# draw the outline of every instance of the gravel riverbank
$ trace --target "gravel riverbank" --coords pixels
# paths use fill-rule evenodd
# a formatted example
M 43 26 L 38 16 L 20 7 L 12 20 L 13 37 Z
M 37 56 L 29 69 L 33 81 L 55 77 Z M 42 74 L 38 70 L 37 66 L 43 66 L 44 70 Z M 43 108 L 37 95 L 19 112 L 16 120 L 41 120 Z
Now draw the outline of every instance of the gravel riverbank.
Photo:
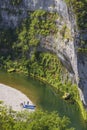
M 6 85 L 2 84 L 0 84 L 0 101 L 3 101 L 3 105 L 5 105 L 9 108 L 10 106 L 13 110 L 18 111 L 24 110 L 27 108 L 23 108 L 20 104 L 25 103 L 26 105 L 28 101 L 30 105 L 34 105 L 33 104 L 29 98 L 21 92 L 18 90 Z M 28 109 L 30 111 L 34 111 L 32 109 Z

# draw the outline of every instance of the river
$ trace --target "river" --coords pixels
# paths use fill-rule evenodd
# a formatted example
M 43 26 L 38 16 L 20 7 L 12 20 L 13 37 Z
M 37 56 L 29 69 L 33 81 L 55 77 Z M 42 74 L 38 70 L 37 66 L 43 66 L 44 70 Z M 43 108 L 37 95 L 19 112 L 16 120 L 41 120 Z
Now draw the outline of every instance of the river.
M 29 97 L 33 103 L 37 106 L 37 110 L 38 109 L 46 110 L 51 112 L 52 111 L 56 111 L 58 112 L 60 116 L 64 116 L 64 115 L 69 117 L 71 122 L 71 126 L 76 128 L 76 130 L 87 130 L 87 126 L 82 117 L 81 113 L 77 104 L 71 104 L 63 100 L 60 95 L 56 95 L 53 91 L 51 87 L 47 84 L 45 84 L 33 78 L 24 76 L 19 74 L 13 73 L 8 73 L 1 71 L 0 72 L 0 83 L 2 83 L 10 86 L 19 90 Z

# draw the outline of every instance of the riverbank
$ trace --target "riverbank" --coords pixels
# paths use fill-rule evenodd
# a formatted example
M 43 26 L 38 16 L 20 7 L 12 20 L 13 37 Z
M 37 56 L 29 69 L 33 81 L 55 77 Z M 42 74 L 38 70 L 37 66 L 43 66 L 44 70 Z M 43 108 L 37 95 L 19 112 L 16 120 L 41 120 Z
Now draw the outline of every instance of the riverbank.
M 23 103 L 27 104 L 28 101 L 30 105 L 33 105 L 32 101 L 26 96 L 21 92 L 20 91 L 15 89 L 11 87 L 0 83 L 0 101 L 3 101 L 3 105 L 6 105 L 8 109 L 9 108 L 13 108 L 11 109 L 15 111 L 21 111 L 26 109 L 22 107 L 21 104 Z M 30 111 L 34 111 L 32 109 L 28 109 Z

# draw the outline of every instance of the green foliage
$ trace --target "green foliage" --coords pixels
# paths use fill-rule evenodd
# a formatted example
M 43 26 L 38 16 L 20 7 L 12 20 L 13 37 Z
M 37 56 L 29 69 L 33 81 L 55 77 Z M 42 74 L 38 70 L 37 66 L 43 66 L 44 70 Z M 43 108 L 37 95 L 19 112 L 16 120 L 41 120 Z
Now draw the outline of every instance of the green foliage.
M 38 44 L 39 44 L 42 37 L 52 34 L 54 36 L 57 31 L 55 21 L 56 17 L 57 19 L 57 14 L 55 13 L 51 13 L 41 10 L 37 10 L 33 12 L 28 12 L 28 18 L 23 21 L 22 25 L 16 29 L 1 29 L 0 32 L 0 37 L 1 35 L 0 42 L 0 49 L 1 47 L 0 54 L 0 66 L 2 66 L 7 70 L 14 70 L 23 72 L 27 73 L 29 71 L 27 70 L 26 69 L 27 63 L 30 58 L 32 54 L 35 50 Z M 40 70 L 42 74 L 40 75 L 43 75 L 43 73 L 40 68 L 39 72 Z M 19 0 L 18 3 L 20 2 Z
M 46 36 L 50 34 L 50 33 L 53 34 L 57 32 L 55 21 L 58 16 L 57 13 L 51 13 L 41 10 L 36 10 L 31 16 L 31 20 L 33 20 L 32 24 L 31 24 L 33 29 L 33 26 L 36 30 L 38 35 L 39 34 L 40 36 L 40 34 Z
M 24 58 L 18 60 L 12 61 L 13 60 L 9 59 L 9 56 L 7 59 L 3 61 L 3 67 L 6 71 L 7 69 L 7 72 L 21 72 L 25 74 L 28 74 L 28 71 L 26 65 L 27 67 L 27 62 L 29 61 Z
M 78 52 L 81 53 L 87 53 L 87 48 L 78 48 Z
M 21 51 L 25 53 L 24 54 L 28 52 L 30 47 L 33 46 L 37 46 L 40 42 L 40 40 L 44 35 L 45 37 L 50 34 L 54 35 L 57 31 L 55 21 L 56 17 L 57 19 L 57 14 L 55 13 L 51 13 L 41 10 L 37 10 L 33 12 L 29 12 L 28 14 L 28 18 L 24 20 L 24 21 L 21 27 L 17 30 L 18 34 L 18 43 L 16 47 L 16 48 L 20 48 L 23 50 Z
M 87 9 L 86 4 L 87 6 L 87 0 L 77 0 L 79 1 L 75 0 L 65 0 L 68 5 L 73 7 L 74 12 L 76 15 L 77 22 L 79 29 L 83 29 L 81 30 L 87 29 Z
M 3 101 L 0 101 L 0 104 L 3 104 Z
M 13 5 L 18 5 L 23 1 L 21 0 L 10 0 L 10 3 Z
M 7 109 L 3 107 L 0 106 L 0 129 L 3 130 L 12 130 L 13 126 L 15 122 L 15 121 L 11 114 L 8 114 Z
M 66 24 L 64 24 L 59 31 L 60 35 L 61 37 L 62 35 L 63 41 L 65 38 L 68 42 L 70 38 L 71 39 L 72 39 L 71 32 L 69 28 L 68 28 Z
M 4 107 L 0 107 L 0 129 L 3 130 L 68 130 L 66 129 L 71 130 L 71 129 L 74 130 L 74 128 L 69 128 L 68 126 L 70 122 L 68 118 L 64 116 L 64 117 L 61 118 L 61 116 L 60 118 L 57 112 L 51 112 L 51 113 L 40 111 L 36 111 L 32 113 L 26 112 L 26 111 L 24 112 L 14 113 L 14 111 L 10 111 L 10 112 L 5 108 Z
M 56 55 L 49 53 L 42 53 L 36 52 L 38 53 L 35 53 L 27 63 L 27 66 L 28 72 L 31 76 L 33 73 L 33 76 L 38 77 L 42 80 L 49 83 L 50 85 L 54 86 L 55 89 L 56 87 L 56 92 L 62 91 L 60 92 L 64 93 L 66 92 L 69 93 L 72 100 L 75 100 L 78 96 L 78 92 L 77 87 L 76 85 L 72 85 L 72 83 L 68 80 L 67 73 L 66 69 L 63 66 L 58 59 Z M 64 78 L 64 74 L 66 74 L 65 79 Z
M 31 47 L 32 48 L 36 48 L 39 44 L 41 40 L 41 38 L 45 37 L 51 34 L 51 35 L 55 35 L 57 32 L 56 24 L 55 21 L 58 16 L 56 13 L 50 13 L 46 11 L 41 10 L 37 10 L 33 12 L 28 12 L 28 17 L 25 19 L 24 20 L 20 26 L 21 27 L 18 27 L 15 31 L 14 29 L 14 34 L 12 35 L 16 38 L 15 39 L 13 42 L 12 40 L 10 45 L 10 40 L 14 39 L 15 38 L 11 38 L 12 34 L 10 35 L 9 31 L 8 31 L 5 33 L 4 29 L 3 31 L 5 35 L 3 36 L 3 34 L 1 31 L 2 36 L 1 47 L 3 47 L 2 44 L 2 42 L 4 46 L 4 41 L 6 45 L 8 42 L 8 46 L 10 46 L 11 50 L 11 52 L 15 52 L 13 54 L 14 54 L 12 58 L 13 58 L 17 57 L 18 59 L 24 57 L 28 59 L 30 56 Z M 6 42 L 3 40 L 6 39 Z M 6 34 L 7 37 L 5 37 Z M 9 35 L 10 37 L 7 36 Z M 10 55 L 12 56 L 12 54 Z
M 32 76 L 38 77 L 42 80 L 49 83 L 51 85 L 55 87 L 56 92 L 59 92 L 60 91 L 64 93 L 66 92 L 69 93 L 72 100 L 75 100 L 78 95 L 78 91 L 76 86 L 75 85 L 71 85 L 73 84 L 68 80 L 67 73 L 66 69 L 63 66 L 58 59 L 56 55 L 50 53 L 46 53 L 36 52 L 36 51 L 32 53 L 30 58 L 28 59 L 24 58 L 16 60 L 14 60 L 14 63 L 10 58 L 9 60 L 9 56 L 7 60 L 3 61 L 4 67 L 6 70 L 10 71 L 10 70 L 24 73 L 25 74 L 34 75 Z M 64 74 L 66 74 L 65 78 L 64 79 Z

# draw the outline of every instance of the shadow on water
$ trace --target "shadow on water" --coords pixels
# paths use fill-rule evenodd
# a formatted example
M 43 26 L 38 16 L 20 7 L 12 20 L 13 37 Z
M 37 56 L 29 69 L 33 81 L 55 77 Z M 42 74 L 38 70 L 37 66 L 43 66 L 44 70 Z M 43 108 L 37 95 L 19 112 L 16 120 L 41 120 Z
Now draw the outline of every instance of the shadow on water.
M 87 126 L 83 119 L 82 118 L 81 113 L 77 104 L 72 104 L 68 103 L 61 98 L 60 95 L 55 95 L 55 94 L 52 90 L 50 86 L 32 78 L 21 75 L 14 73 L 9 74 L 4 72 L 0 72 L 0 83 L 2 83 L 8 85 L 17 89 L 24 93 L 31 99 L 34 104 L 36 104 L 37 108 L 40 108 L 44 110 L 51 111 L 58 111 L 58 112 L 60 116 L 64 116 L 64 115 L 69 117 L 71 122 L 71 126 L 76 128 L 76 130 L 87 130 Z

